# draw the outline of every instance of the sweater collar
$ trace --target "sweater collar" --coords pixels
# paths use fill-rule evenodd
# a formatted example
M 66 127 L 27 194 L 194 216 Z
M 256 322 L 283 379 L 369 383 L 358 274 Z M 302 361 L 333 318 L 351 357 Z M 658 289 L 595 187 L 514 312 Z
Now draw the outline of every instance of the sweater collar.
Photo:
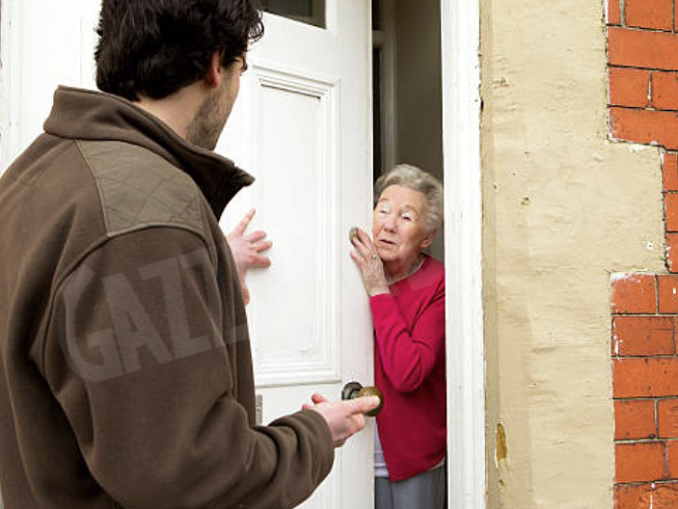
M 216 217 L 220 217 L 226 205 L 242 187 L 250 185 L 254 180 L 252 176 L 235 165 L 232 161 L 217 154 L 191 144 L 178 135 L 158 118 L 138 107 L 128 100 L 111 94 L 61 86 L 55 92 L 53 108 L 44 126 L 46 132 L 60 137 L 87 140 L 120 141 L 136 144 L 156 153 L 184 171 L 194 180 L 206 198 Z

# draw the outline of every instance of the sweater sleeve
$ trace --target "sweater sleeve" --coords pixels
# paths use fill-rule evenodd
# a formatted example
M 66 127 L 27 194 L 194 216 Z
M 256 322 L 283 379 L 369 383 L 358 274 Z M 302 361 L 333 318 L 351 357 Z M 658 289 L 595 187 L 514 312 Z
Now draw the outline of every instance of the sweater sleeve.
M 245 507 L 250 508 L 290 508 L 307 498 L 330 471 L 335 455 L 329 429 L 321 415 L 308 409 L 282 418 L 267 426 L 253 427 L 239 397 L 243 392 L 241 373 L 251 385 L 251 360 L 246 322 L 239 323 L 234 308 L 243 304 L 224 303 L 224 297 L 235 294 L 221 291 L 222 277 L 203 239 L 187 230 L 166 227 L 148 229 L 112 238 L 88 256 L 61 285 L 53 311 L 52 336 L 59 339 L 46 342 L 43 354 L 43 371 L 69 422 L 75 442 L 91 475 L 118 504 L 136 509 Z
M 431 298 L 415 317 L 414 324 L 410 327 L 403 316 L 396 299 L 392 294 L 379 294 L 370 298 L 370 302 L 375 330 L 376 343 L 384 371 L 389 380 L 398 391 L 407 393 L 417 390 L 430 374 L 438 358 L 444 354 L 445 328 L 445 298 L 444 285 L 442 281 L 436 288 Z

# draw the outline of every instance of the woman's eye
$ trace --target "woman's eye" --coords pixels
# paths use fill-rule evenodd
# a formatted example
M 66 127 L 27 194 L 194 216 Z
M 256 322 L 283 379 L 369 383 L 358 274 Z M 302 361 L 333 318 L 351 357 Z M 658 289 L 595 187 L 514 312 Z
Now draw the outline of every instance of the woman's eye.
M 413 219 L 414 218 L 410 215 L 406 214 L 401 217 L 406 221 L 411 222 Z

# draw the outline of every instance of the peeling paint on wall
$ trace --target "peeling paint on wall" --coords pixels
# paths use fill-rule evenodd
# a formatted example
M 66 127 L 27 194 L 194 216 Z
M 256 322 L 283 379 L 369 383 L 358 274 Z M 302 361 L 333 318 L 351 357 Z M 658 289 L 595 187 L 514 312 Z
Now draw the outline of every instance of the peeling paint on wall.
M 497 425 L 496 434 L 496 460 L 497 464 L 502 461 L 506 461 L 508 453 L 507 448 L 507 439 L 505 429 L 502 423 L 500 421 Z

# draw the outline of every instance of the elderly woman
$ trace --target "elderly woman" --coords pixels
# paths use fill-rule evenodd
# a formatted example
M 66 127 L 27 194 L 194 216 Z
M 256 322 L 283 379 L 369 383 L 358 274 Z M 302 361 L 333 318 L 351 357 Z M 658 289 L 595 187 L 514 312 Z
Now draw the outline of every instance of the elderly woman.
M 435 178 L 418 168 L 407 165 L 398 165 L 376 182 L 375 194 L 378 198 L 373 214 L 372 238 L 361 229 L 352 240 L 354 247 L 351 256 L 359 268 L 369 297 L 375 332 L 375 382 L 384 394 L 384 408 L 377 418 L 377 434 L 375 442 L 375 505 L 377 509 L 441 509 L 445 504 L 446 404 L 445 359 L 445 301 L 444 268 L 441 263 L 423 252 L 431 243 L 442 220 L 442 186 Z

